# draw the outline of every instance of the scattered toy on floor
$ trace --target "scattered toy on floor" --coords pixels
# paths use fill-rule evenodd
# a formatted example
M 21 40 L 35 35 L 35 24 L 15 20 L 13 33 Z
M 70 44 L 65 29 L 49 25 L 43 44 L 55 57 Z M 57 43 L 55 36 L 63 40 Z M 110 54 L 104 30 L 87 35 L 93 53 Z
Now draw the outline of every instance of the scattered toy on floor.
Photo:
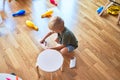
M 13 17 L 17 16 L 21 16 L 25 15 L 26 10 L 25 12 L 25 10 L 20 10 L 12 14 Z
M 18 76 L 16 76 L 16 80 L 18 80 Z
M 120 6 L 116 5 L 111 5 L 113 6 L 108 7 L 107 12 L 108 14 L 117 15 L 119 14 L 120 10 Z
M 52 16 L 53 12 L 53 10 L 49 10 L 47 11 L 41 15 L 41 18 L 50 18 Z
M 12 80 L 10 78 L 6 78 L 6 80 Z
M 35 25 L 32 21 L 28 20 L 26 20 L 26 25 L 30 28 L 34 29 L 34 30 L 38 31 L 38 27 L 36 26 Z
M 100 6 L 97 10 L 97 12 L 98 14 L 102 12 L 103 8 L 103 6 Z
M 57 2 L 54 0 L 50 0 L 51 4 L 55 5 L 56 6 L 57 6 Z

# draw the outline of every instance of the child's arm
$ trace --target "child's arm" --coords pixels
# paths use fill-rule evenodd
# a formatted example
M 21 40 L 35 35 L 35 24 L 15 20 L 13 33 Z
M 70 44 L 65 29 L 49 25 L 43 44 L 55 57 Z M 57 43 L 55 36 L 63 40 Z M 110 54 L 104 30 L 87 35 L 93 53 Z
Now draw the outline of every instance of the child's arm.
M 50 36 L 50 35 L 54 33 L 55 32 L 49 32 L 40 42 L 40 43 L 44 43 L 45 39 Z

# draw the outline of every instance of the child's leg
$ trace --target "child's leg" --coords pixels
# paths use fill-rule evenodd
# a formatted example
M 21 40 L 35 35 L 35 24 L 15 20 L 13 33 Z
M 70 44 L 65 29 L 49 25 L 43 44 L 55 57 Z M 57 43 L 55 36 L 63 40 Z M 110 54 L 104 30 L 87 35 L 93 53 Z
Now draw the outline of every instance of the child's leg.
M 68 58 L 70 58 L 70 63 L 69 67 L 72 68 L 74 68 L 76 65 L 76 58 L 74 54 L 72 53 L 71 53 L 75 48 L 72 46 L 68 46 L 64 48 L 59 51 L 64 55 L 67 55 Z
M 72 55 L 67 47 L 65 47 L 59 51 L 63 54 L 61 55 L 66 55 L 69 59 L 70 57 L 70 59 L 74 57 L 74 55 L 73 53 Z

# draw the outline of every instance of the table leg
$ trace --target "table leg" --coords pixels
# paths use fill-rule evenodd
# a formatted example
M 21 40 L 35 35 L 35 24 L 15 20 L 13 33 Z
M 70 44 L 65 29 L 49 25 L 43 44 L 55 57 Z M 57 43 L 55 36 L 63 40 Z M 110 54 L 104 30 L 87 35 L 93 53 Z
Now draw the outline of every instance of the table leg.
M 119 12 L 117 23 L 119 26 L 120 18 L 120 14 Z
M 60 69 L 63 73 L 63 64 Z
M 39 68 L 40 67 L 36 66 L 38 78 L 40 78 Z
M 51 71 L 51 80 L 53 80 L 53 73 Z

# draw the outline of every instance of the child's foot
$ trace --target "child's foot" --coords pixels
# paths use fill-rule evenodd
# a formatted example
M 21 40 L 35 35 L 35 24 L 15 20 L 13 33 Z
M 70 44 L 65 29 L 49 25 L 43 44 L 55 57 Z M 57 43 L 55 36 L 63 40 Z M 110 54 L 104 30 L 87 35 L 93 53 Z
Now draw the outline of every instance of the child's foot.
M 71 59 L 70 58 L 70 63 L 69 67 L 72 68 L 74 68 L 76 65 L 76 57 L 75 57 Z

